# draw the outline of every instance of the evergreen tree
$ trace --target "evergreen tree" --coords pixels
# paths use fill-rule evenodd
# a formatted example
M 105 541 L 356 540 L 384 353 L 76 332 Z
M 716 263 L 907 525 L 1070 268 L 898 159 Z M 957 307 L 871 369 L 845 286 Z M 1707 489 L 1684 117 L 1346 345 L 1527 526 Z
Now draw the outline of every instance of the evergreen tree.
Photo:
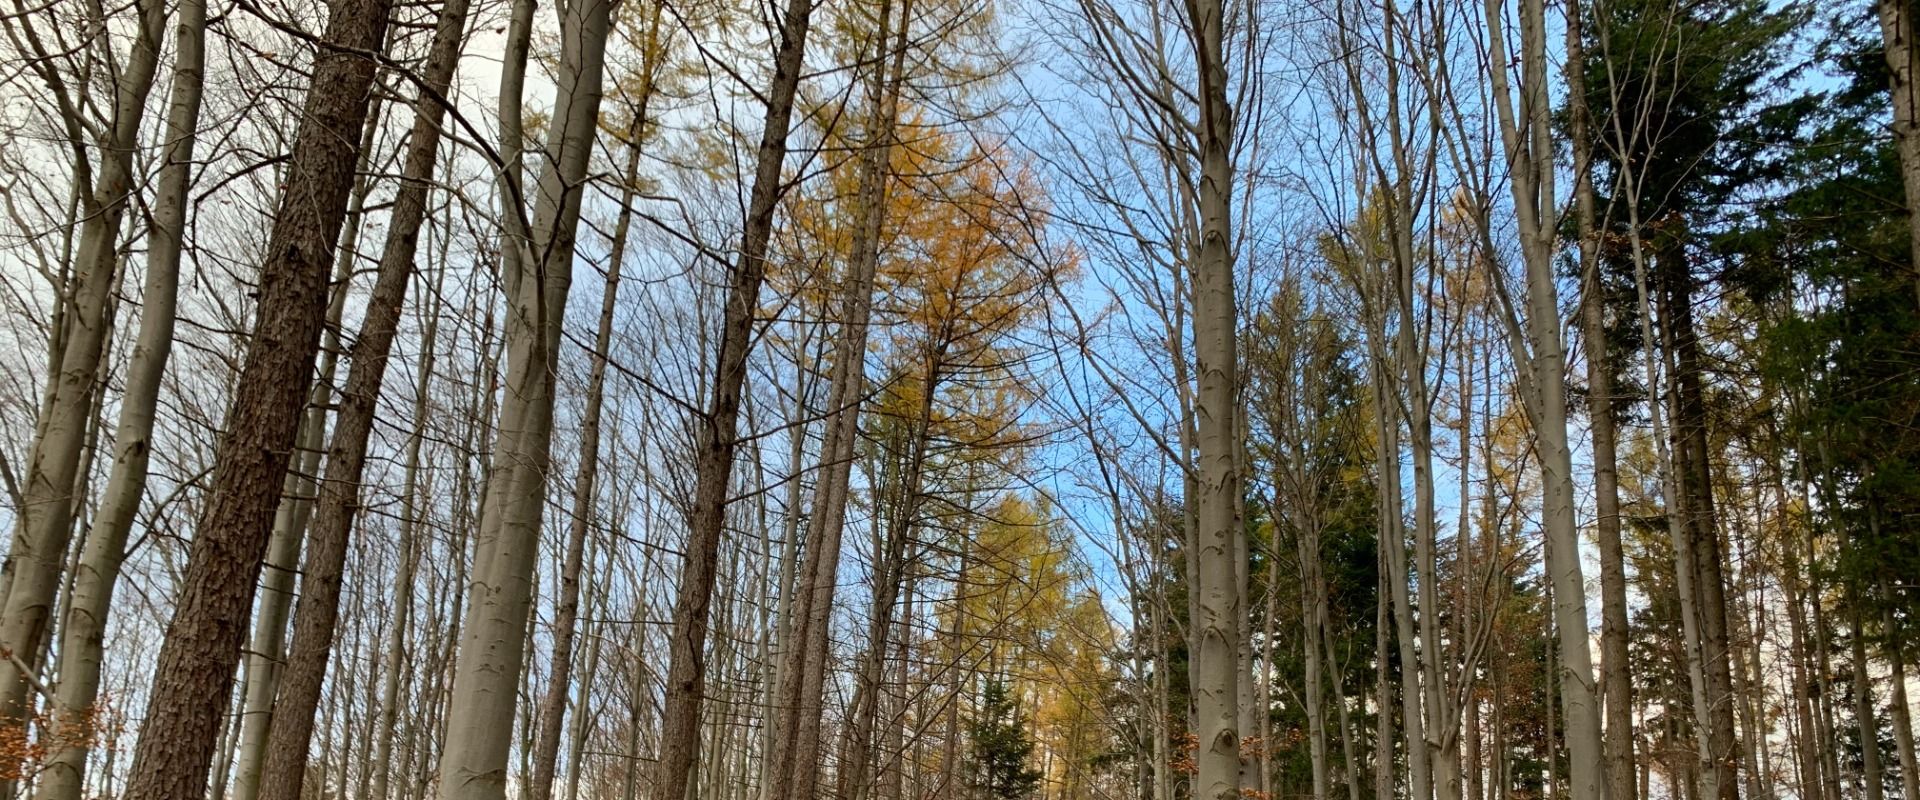
M 1022 800 L 1032 796 L 1042 777 L 1041 773 L 1030 766 L 1034 743 L 1007 685 L 1002 681 L 990 680 L 982 691 L 981 704 L 968 730 L 972 750 L 968 773 L 974 797 L 980 800 Z

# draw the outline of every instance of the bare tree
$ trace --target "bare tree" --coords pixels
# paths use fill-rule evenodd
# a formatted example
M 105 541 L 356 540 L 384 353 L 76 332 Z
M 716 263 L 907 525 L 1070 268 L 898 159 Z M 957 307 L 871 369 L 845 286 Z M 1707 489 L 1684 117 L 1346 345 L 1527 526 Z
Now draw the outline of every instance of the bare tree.
M 347 0 L 334 8 L 316 60 L 286 184 L 260 273 L 261 292 L 253 335 L 226 424 L 228 429 L 215 454 L 215 472 L 191 549 L 181 594 L 159 658 L 125 796 L 142 800 L 199 796 L 204 791 L 220 720 L 245 632 L 246 618 L 312 370 L 326 308 L 324 284 L 334 256 L 334 241 L 343 222 L 376 65 L 373 57 L 383 43 L 389 7 L 385 0 Z

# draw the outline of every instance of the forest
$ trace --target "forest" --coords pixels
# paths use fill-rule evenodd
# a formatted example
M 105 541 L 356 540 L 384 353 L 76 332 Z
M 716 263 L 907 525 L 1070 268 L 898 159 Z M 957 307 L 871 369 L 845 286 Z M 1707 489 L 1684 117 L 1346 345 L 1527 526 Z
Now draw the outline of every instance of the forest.
M 1920 519 L 1920 1 L 1880 0 L 0 0 L 0 526 L 0 800 L 1920 800 L 1913 697 L 1920 688 Z

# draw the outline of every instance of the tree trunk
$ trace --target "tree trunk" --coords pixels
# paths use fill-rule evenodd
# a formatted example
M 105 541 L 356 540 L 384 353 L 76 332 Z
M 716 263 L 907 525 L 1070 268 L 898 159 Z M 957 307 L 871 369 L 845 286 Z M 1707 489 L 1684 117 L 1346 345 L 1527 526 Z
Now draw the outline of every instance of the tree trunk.
M 301 572 L 301 554 L 318 491 L 317 477 L 320 472 L 338 365 L 342 323 L 351 287 L 359 229 L 371 185 L 369 162 L 380 124 L 381 96 L 375 92 L 363 131 L 356 169 L 356 188 L 350 197 L 345 226 L 335 248 L 347 257 L 337 255 L 319 354 L 318 379 L 313 383 L 299 427 L 294 452 L 272 526 L 252 634 L 246 657 L 242 715 L 237 735 L 232 800 L 257 799 L 279 683 L 285 664 L 288 619 L 295 600 L 295 576 Z
M 115 460 L 75 575 L 60 647 L 61 659 L 50 740 L 56 744 L 35 795 L 38 800 L 79 800 L 84 790 L 87 759 L 99 729 L 98 699 L 104 657 L 104 638 L 127 541 L 146 486 L 158 398 L 172 347 L 181 260 L 203 82 L 206 6 L 203 0 L 182 0 L 176 22 L 176 51 L 162 165 L 153 208 L 142 297 L 144 307 L 115 433 Z
M 444 286 L 447 273 L 447 253 L 442 246 L 440 268 L 426 312 L 426 323 L 421 342 L 421 360 L 411 417 L 413 425 L 407 442 L 402 490 L 401 535 L 397 546 L 399 563 L 395 578 L 392 611 L 395 617 L 384 661 L 381 690 L 378 702 L 379 721 L 373 735 L 375 743 L 368 796 L 374 800 L 388 800 L 404 685 L 411 686 L 412 672 L 407 657 L 411 649 L 415 584 L 425 544 L 421 535 L 424 529 L 421 476 L 422 454 L 429 415 Z
M 570 0 L 561 10 L 561 46 L 555 102 L 547 132 L 545 161 L 529 226 L 518 221 L 526 203 L 519 198 L 517 157 L 506 166 L 501 189 L 511 200 L 502 258 L 503 283 L 509 303 L 506 343 L 509 365 L 491 468 L 478 524 L 471 584 L 446 719 L 447 735 L 438 770 L 440 800 L 501 800 L 505 795 L 517 697 L 528 640 L 528 616 L 551 457 L 557 359 L 572 275 L 576 234 L 588 166 L 599 122 L 606 45 L 617 0 Z M 530 9 L 516 3 L 507 51 L 524 54 Z M 509 59 L 502 90 L 518 90 L 516 75 L 525 65 Z M 517 138 L 502 144 L 517 151 Z
M 608 356 L 621 271 L 632 217 L 631 204 L 637 181 L 641 132 L 644 125 L 644 110 L 629 128 L 628 156 L 620 191 L 621 200 L 612 239 L 589 374 L 585 408 L 580 420 L 581 434 L 567 545 L 561 570 L 553 627 L 554 644 L 550 660 L 553 672 L 546 695 L 541 704 L 535 743 L 530 797 L 534 800 L 551 800 L 561 734 L 570 687 L 572 657 L 578 614 L 581 569 L 592 520 L 600 454 L 601 421 Z
M 1238 660 L 1241 608 L 1235 578 L 1242 568 L 1233 562 L 1245 532 L 1236 525 L 1242 500 L 1236 440 L 1240 380 L 1237 364 L 1237 314 L 1234 242 L 1232 145 L 1236 118 L 1228 100 L 1228 74 L 1225 59 L 1226 8 L 1221 0 L 1188 0 L 1185 4 L 1197 71 L 1197 150 L 1200 169 L 1195 194 L 1200 222 L 1196 256 L 1188 270 L 1194 311 L 1193 335 L 1198 384 L 1195 406 L 1197 430 L 1194 476 L 1198 494 L 1186 499 L 1196 513 L 1194 606 L 1191 681 L 1194 698 L 1197 772 L 1192 790 L 1195 800 L 1237 800 L 1241 787 Z
M 1910 269 L 1920 270 L 1920 85 L 1915 82 L 1920 75 L 1920 51 L 1915 40 L 1920 31 L 1916 26 L 1916 8 L 1905 0 L 1876 0 L 1894 110 L 1893 131 L 1898 151 L 1908 219 L 1910 246 Z M 1920 271 L 1915 274 L 1916 291 L 1920 293 Z
M 333 9 L 324 38 L 332 46 L 318 53 L 290 163 L 289 174 L 259 276 L 261 291 L 253 334 L 221 442 L 214 453 L 215 469 L 189 558 L 174 616 L 162 646 L 125 796 L 133 800 L 171 800 L 201 796 L 246 627 L 248 612 L 312 371 L 326 310 L 325 286 L 353 182 L 360 132 L 365 123 L 376 63 L 359 54 L 380 49 L 388 18 L 388 0 L 341 0 Z
M 1578 255 L 1582 278 L 1581 329 L 1588 380 L 1588 409 L 1594 465 L 1595 529 L 1601 574 L 1602 634 L 1601 638 L 1602 700 L 1605 712 L 1605 747 L 1611 800 L 1635 800 L 1633 696 L 1629 651 L 1629 626 L 1618 485 L 1616 416 L 1613 405 L 1613 378 L 1605 313 L 1605 291 L 1601 280 L 1596 202 L 1591 172 L 1594 155 L 1590 113 L 1586 101 L 1583 11 L 1578 0 L 1570 0 L 1567 9 L 1567 54 L 1565 71 L 1569 87 L 1569 129 L 1573 147 Z
M 1503 299 L 1511 350 L 1519 364 L 1523 405 L 1535 434 L 1542 473 L 1542 524 L 1546 541 L 1546 570 L 1554 596 L 1553 617 L 1557 640 L 1559 698 L 1564 710 L 1571 800 L 1604 800 L 1609 796 L 1587 624 L 1585 592 L 1575 514 L 1574 481 L 1566 418 L 1565 363 L 1553 262 L 1556 214 L 1547 80 L 1546 26 L 1543 0 L 1520 0 L 1521 52 L 1510 62 L 1505 43 L 1503 0 L 1487 0 L 1485 16 L 1492 48 L 1488 61 L 1503 145 L 1510 164 L 1512 197 L 1520 229 L 1526 278 L 1524 334 L 1510 299 Z M 1507 76 L 1510 63 L 1520 66 L 1522 95 L 1514 95 Z
M 788 0 L 780 25 L 772 79 L 755 166 L 754 180 L 742 235 L 742 249 L 728 288 L 712 395 L 699 427 L 694 499 L 690 513 L 686 555 L 674 611 L 662 728 L 662 750 L 657 769 L 656 800 L 686 800 L 693 769 L 706 667 L 705 650 L 713 588 L 737 442 L 736 428 L 759 295 L 775 213 L 786 184 L 782 173 L 814 0 Z
M 792 644 L 785 647 L 774 709 L 782 715 L 782 728 L 793 734 L 774 737 L 769 759 L 773 767 L 766 797 L 770 800 L 801 800 L 811 797 L 818 780 L 822 714 L 831 619 L 865 376 L 865 360 L 881 235 L 884 224 L 894 131 L 906 40 L 906 26 L 902 24 L 892 61 L 892 79 L 887 76 L 885 56 L 892 16 L 891 2 L 880 6 L 876 71 L 870 86 L 869 140 L 860 155 L 859 214 L 849 261 L 849 278 L 840 297 L 841 326 L 835 339 L 828 387 L 826 428 L 821 451 L 821 465 L 806 534 L 806 577 L 796 596 Z M 911 12 L 911 1 L 902 3 L 903 20 Z
M 114 93 L 110 122 L 100 141 L 100 172 L 84 190 L 78 188 L 89 176 L 82 159 L 74 177 L 84 216 L 70 278 L 64 288 L 57 368 L 49 373 L 44 407 L 40 410 L 19 493 L 15 532 L 5 560 L 6 588 L 0 620 L 0 649 L 13 655 L 0 661 L 0 727 L 25 727 L 33 714 L 29 688 L 37 672 L 65 570 L 77 498 L 89 430 L 94 424 L 103 350 L 111 323 L 112 294 L 119 277 L 118 239 L 123 217 L 136 188 L 134 159 L 139 147 L 139 131 L 160 59 L 167 17 L 165 2 L 140 3 L 138 31 L 125 68 L 112 78 Z M 68 129 L 78 133 L 80 120 L 69 119 Z M 76 140 L 70 144 L 78 150 L 88 143 Z
M 1304 636 L 1306 710 L 1309 724 L 1309 744 L 1314 800 L 1328 800 L 1329 785 L 1327 755 L 1327 741 L 1322 694 L 1321 660 L 1323 651 L 1321 617 L 1325 603 L 1320 564 L 1319 530 L 1296 513 L 1297 549 L 1301 572 L 1302 625 Z M 1269 590 L 1274 590 L 1279 579 L 1278 559 L 1274 558 L 1270 573 Z
M 1869 662 L 1867 656 L 1863 620 L 1861 592 L 1855 583 L 1849 581 L 1847 602 L 1850 607 L 1850 670 L 1852 675 L 1854 710 L 1861 754 L 1863 795 L 1866 800 L 1884 800 L 1884 772 L 1880 756 L 1878 735 L 1879 729 L 1873 696 Z
M 426 69 L 427 86 L 420 95 L 386 241 L 363 322 L 349 353 L 350 362 L 312 521 L 299 602 L 294 620 L 294 637 L 274 702 L 274 723 L 269 730 L 259 792 L 267 800 L 301 800 L 315 718 L 338 623 L 340 590 L 353 528 L 361 509 L 361 483 L 387 365 L 410 281 L 435 169 L 445 108 L 436 98 L 444 97 L 452 80 L 466 30 L 467 0 L 450 0 L 441 11 Z

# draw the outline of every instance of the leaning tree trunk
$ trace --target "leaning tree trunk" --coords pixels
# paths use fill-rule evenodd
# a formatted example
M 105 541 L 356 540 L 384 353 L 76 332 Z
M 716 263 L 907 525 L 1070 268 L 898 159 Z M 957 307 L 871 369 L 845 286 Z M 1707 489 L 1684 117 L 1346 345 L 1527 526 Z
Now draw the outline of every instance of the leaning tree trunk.
M 119 272 L 117 245 L 122 219 L 136 188 L 134 157 L 138 150 L 140 125 L 159 64 L 166 23 L 166 3 L 153 0 L 140 5 L 139 30 L 124 70 L 114 78 L 113 116 L 100 144 L 100 169 L 91 186 L 78 192 L 85 215 L 66 296 L 62 346 L 57 369 L 48 375 L 49 386 L 28 455 L 13 541 L 6 558 L 7 583 L 0 620 L 0 649 L 13 655 L 0 660 L 0 727 L 24 728 L 33 714 L 30 686 L 37 672 L 66 565 L 83 456 L 89 451 L 87 434 L 95 418 L 100 364 L 110 322 L 113 290 Z M 14 762 L 17 755 L 0 756 Z
M 690 512 L 686 556 L 676 599 L 670 640 L 659 759 L 654 787 L 656 800 L 685 800 L 694 765 L 705 671 L 705 648 L 716 569 L 737 440 L 737 425 L 758 300 L 774 218 L 786 181 L 782 173 L 814 0 L 788 0 L 778 31 L 779 39 L 738 262 L 733 269 L 725 303 L 712 394 L 702 420 L 696 452 L 695 495 Z
M 172 346 L 187 209 L 203 84 L 206 6 L 203 0 L 182 0 L 176 22 L 176 53 L 162 165 L 153 206 L 142 298 L 144 307 L 114 436 L 115 458 L 100 505 L 75 572 L 60 647 L 61 658 L 50 741 L 56 743 L 36 791 L 37 800 L 80 800 L 85 784 L 85 771 L 100 712 L 97 705 L 104 654 L 104 636 L 127 541 L 146 486 L 158 397 Z
M 233 746 L 233 787 L 226 800 L 257 800 L 274 712 L 274 700 L 285 663 L 287 624 L 296 598 L 295 582 L 318 487 L 315 477 L 320 472 L 340 350 L 340 335 L 356 259 L 350 256 L 337 258 L 318 360 L 318 379 L 311 388 L 296 439 L 294 460 L 283 483 L 283 492 L 274 516 L 241 684 L 242 708 Z M 370 151 L 380 130 L 380 95 L 376 93 L 362 135 L 357 187 L 350 200 L 346 225 L 338 246 L 342 253 L 353 254 L 370 189 Z M 216 775 L 217 782 L 228 778 L 224 771 Z
M 389 0 L 341 0 L 333 8 L 306 99 L 285 185 L 260 274 L 260 294 L 253 333 L 222 440 L 214 453 L 215 469 L 181 583 L 182 590 L 159 657 L 125 795 L 132 800 L 173 800 L 202 796 L 245 631 L 248 612 L 313 367 L 327 304 L 325 285 L 353 182 L 360 132 L 365 122 L 377 62 L 363 54 L 380 49 L 389 13 Z
M 432 183 L 445 108 L 441 102 L 452 80 L 466 28 L 468 0 L 450 0 L 441 10 L 406 155 L 377 277 L 360 330 L 348 355 L 351 361 L 312 521 L 298 607 L 294 620 L 294 638 L 278 688 L 260 783 L 260 795 L 268 800 L 301 800 L 316 713 L 337 627 L 340 589 L 353 525 L 359 514 L 364 466 L 392 344 L 397 333 Z
M 530 227 L 517 222 L 522 209 L 514 164 L 507 165 L 503 194 L 508 199 L 509 231 L 528 230 L 528 236 L 508 235 L 503 247 L 503 282 L 510 304 L 507 339 L 509 366 L 493 461 L 478 529 L 472 580 L 446 719 L 447 734 L 438 770 L 441 800 L 499 800 L 504 797 L 518 692 L 527 645 L 533 569 L 542 519 L 550 459 L 555 396 L 554 373 L 572 276 L 576 228 L 601 105 L 605 51 L 616 0 L 571 0 L 562 7 L 562 45 L 555 103 L 547 133 L 546 160 Z M 523 9 L 517 3 L 509 51 L 524 53 Z M 509 64 L 502 90 L 519 91 L 514 73 L 525 66 Z

